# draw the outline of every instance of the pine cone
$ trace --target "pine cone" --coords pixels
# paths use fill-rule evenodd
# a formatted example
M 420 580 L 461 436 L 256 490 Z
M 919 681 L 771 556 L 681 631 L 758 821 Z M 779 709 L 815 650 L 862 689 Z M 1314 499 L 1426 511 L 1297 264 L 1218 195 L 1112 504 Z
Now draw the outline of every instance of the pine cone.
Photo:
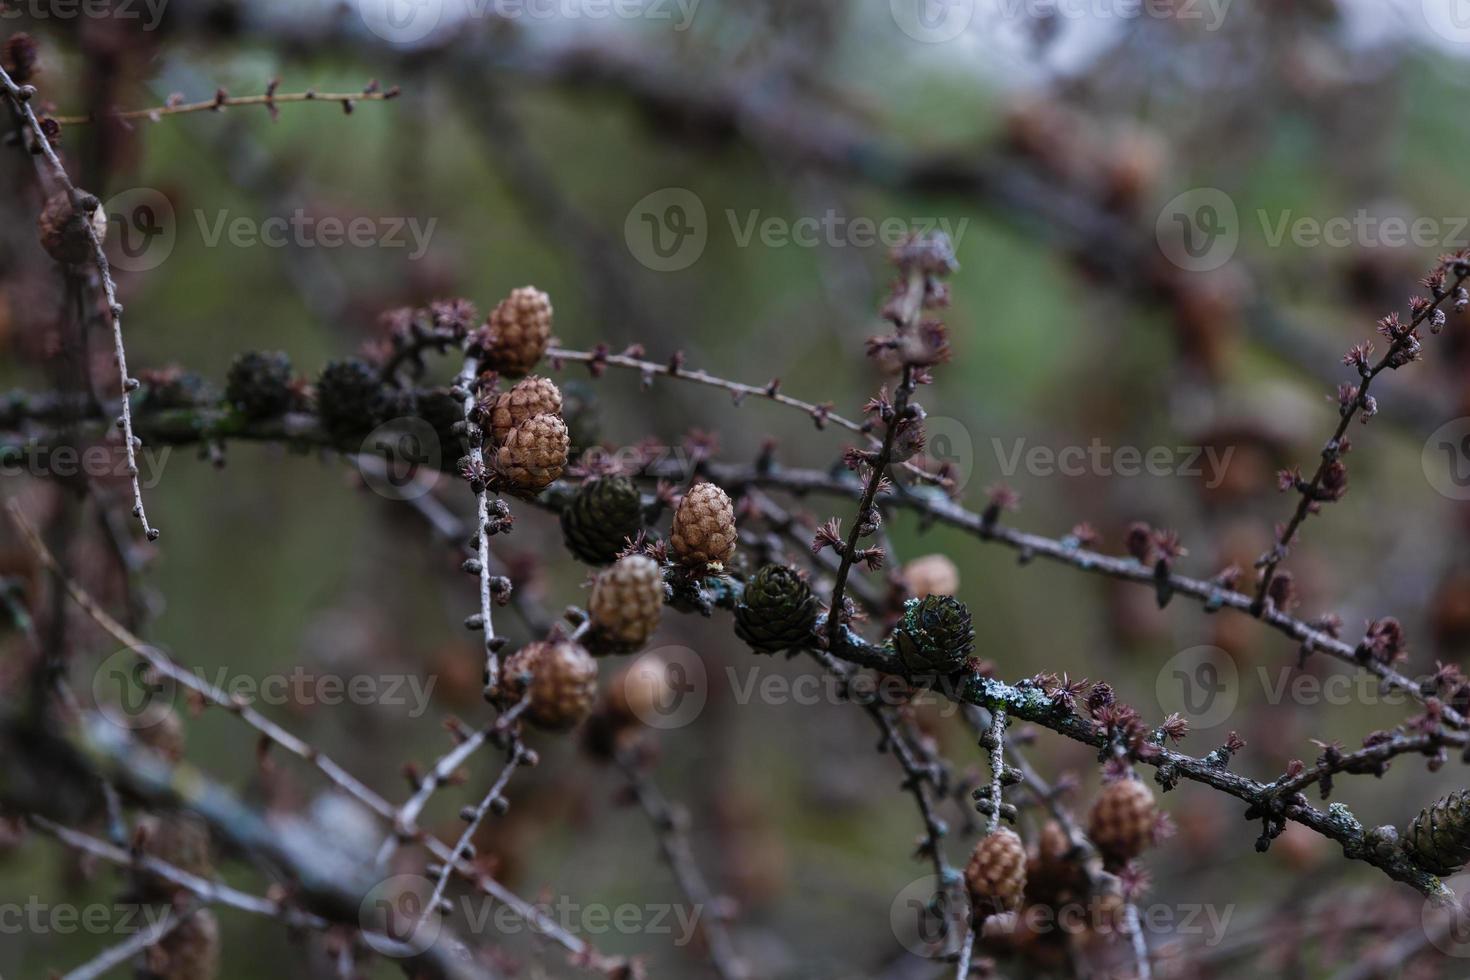
M 485 366 L 507 375 L 523 375 L 530 371 L 542 357 L 550 341 L 553 312 L 549 296 L 530 285 L 513 290 L 509 296 L 498 304 L 488 319 L 483 343 Z
M 978 842 L 965 870 L 965 878 L 976 916 L 982 917 L 1016 909 L 1021 905 L 1026 883 L 1026 852 L 1020 837 L 1010 829 L 1001 827 Z
M 735 629 L 738 636 L 757 651 L 771 653 L 809 644 L 818 614 L 818 603 L 808 583 L 794 570 L 783 565 L 770 564 L 763 567 L 747 581 L 741 602 L 735 608 Z
M 642 497 L 633 481 L 621 475 L 590 479 L 582 483 L 572 501 L 560 512 L 561 524 L 568 549 L 579 559 L 592 565 L 604 565 L 614 561 L 626 545 L 626 540 L 637 536 L 643 528 Z
M 525 421 L 538 415 L 548 415 L 559 416 L 562 406 L 561 392 L 551 380 L 539 377 L 528 377 L 515 384 L 509 391 L 499 394 L 490 410 L 490 428 L 495 445 L 502 443 L 510 430 Z
M 137 405 L 147 410 L 164 410 L 210 406 L 219 401 L 218 393 L 210 382 L 198 373 L 172 366 L 158 369 L 143 369 L 136 372 L 141 386 Z
M 959 588 L 959 574 L 955 563 L 944 554 L 932 554 L 913 559 L 903 566 L 902 575 L 906 589 L 910 596 L 921 599 L 930 595 L 955 595 Z
M 382 387 L 378 372 L 363 360 L 354 358 L 330 362 L 320 375 L 316 387 L 316 401 L 321 422 L 329 434 L 337 439 L 368 433 L 380 420 L 383 406 Z
M 169 811 L 157 816 L 150 816 L 140 825 L 145 829 L 146 839 L 142 849 L 144 853 L 194 875 L 208 879 L 215 876 L 210 832 L 207 824 L 198 815 L 185 811 Z M 167 898 L 180 890 L 180 886 L 168 880 L 145 873 L 139 889 L 150 897 Z
M 538 415 L 511 429 L 496 456 L 496 469 L 511 488 L 531 492 L 540 492 L 557 479 L 566 467 L 568 451 L 568 433 L 562 420 L 553 415 Z
M 530 700 L 525 717 L 540 727 L 554 731 L 565 731 L 574 727 L 590 713 L 596 697 L 598 668 L 595 660 L 577 643 L 564 641 L 555 643 L 537 642 L 526 645 L 508 658 L 502 667 L 505 689 L 513 700 L 519 701 L 529 688 Z
M 644 644 L 657 628 L 665 598 L 662 569 L 656 561 L 642 555 L 629 555 L 597 575 L 588 605 L 593 625 L 594 650 L 598 652 L 626 653 L 634 651 Z
M 963 666 L 973 650 L 974 636 L 972 618 L 965 604 L 948 595 L 931 595 L 921 599 L 908 600 L 905 613 L 894 634 L 895 647 L 901 662 L 912 674 L 949 673 Z
M 1088 836 L 1111 865 L 1120 866 L 1140 855 L 1153 841 L 1157 812 L 1153 792 L 1139 779 L 1127 778 L 1104 785 L 1093 804 L 1089 819 Z
M 671 541 L 675 555 L 681 563 L 691 567 L 726 562 L 734 552 L 737 536 L 733 505 L 724 491 L 713 483 L 703 482 L 694 486 L 686 493 L 675 514 L 671 532 Z
M 7 39 L 0 49 L 0 63 L 17 85 L 23 85 L 30 81 L 35 74 L 39 57 L 37 45 L 33 38 L 27 33 L 16 33 Z
M 1419 866 L 1437 875 L 1446 876 L 1456 873 L 1470 860 L 1470 790 L 1457 790 L 1425 809 L 1407 826 L 1401 845 Z
M 1029 901 L 1055 905 L 1070 901 L 1073 897 L 1085 894 L 1088 885 L 1085 869 L 1077 858 L 1072 856 L 1072 845 L 1060 823 L 1051 819 L 1042 828 L 1028 856 L 1026 893 Z
M 87 262 L 93 254 L 93 247 L 87 232 L 89 224 L 99 243 L 105 240 L 107 228 L 107 215 L 96 196 L 82 193 L 79 200 L 80 209 L 74 208 L 67 191 L 60 191 L 48 198 L 38 218 L 38 230 L 42 246 L 49 255 L 58 262 L 66 264 L 81 264 Z
M 642 726 L 651 718 L 658 718 L 673 700 L 677 692 L 670 682 L 667 663 L 659 654 L 649 653 L 640 657 L 613 679 L 607 694 L 608 713 L 625 726 Z
M 211 980 L 218 975 L 220 955 L 220 932 L 217 918 L 210 909 L 200 908 L 178 925 L 155 946 L 148 953 L 149 967 L 148 975 L 160 980 Z
M 290 387 L 292 370 L 289 357 L 281 351 L 269 352 L 250 351 L 238 355 L 230 366 L 227 376 L 226 400 L 248 418 L 257 419 L 271 418 L 285 413 L 291 405 L 293 397 Z

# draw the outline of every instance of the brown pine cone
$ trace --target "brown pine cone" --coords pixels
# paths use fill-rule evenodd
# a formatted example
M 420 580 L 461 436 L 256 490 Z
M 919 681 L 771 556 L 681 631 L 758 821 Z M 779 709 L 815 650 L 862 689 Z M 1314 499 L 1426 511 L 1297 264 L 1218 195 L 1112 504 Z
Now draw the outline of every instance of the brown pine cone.
M 641 555 L 631 555 L 623 558 L 596 576 L 588 606 L 593 625 L 594 652 L 625 653 L 634 651 L 646 642 L 658 626 L 665 595 L 662 569 L 656 561 Z
M 513 290 L 509 296 L 498 304 L 487 321 L 483 345 L 485 365 L 503 374 L 522 375 L 530 371 L 544 354 L 551 337 L 553 309 L 548 295 L 530 285 Z
M 903 566 L 902 575 L 908 595 L 921 599 L 931 594 L 955 596 L 959 590 L 959 573 L 954 561 L 942 554 L 930 554 L 913 559 Z
M 671 538 L 674 554 L 683 565 L 694 566 L 728 562 L 735 549 L 737 535 L 733 505 L 725 492 L 713 483 L 703 482 L 694 486 L 686 493 L 677 510 L 672 525 Z
M 58 262 L 70 264 L 83 264 L 93 255 L 93 248 L 86 229 L 89 223 L 99 243 L 106 239 L 107 219 L 105 210 L 95 196 L 83 193 L 80 198 L 81 210 L 74 208 L 67 192 L 61 191 L 48 198 L 38 218 L 38 229 L 41 243 L 46 252 Z
M 149 975 L 161 980 L 211 980 L 218 975 L 220 953 L 220 932 L 217 918 L 211 910 L 201 907 L 177 926 L 148 952 Z
M 517 702 L 529 691 L 530 700 L 524 715 L 539 727 L 554 731 L 565 731 L 574 727 L 590 713 L 596 697 L 598 668 L 594 659 L 578 644 L 568 641 L 553 643 L 537 642 L 526 645 L 508 658 L 503 666 L 504 685 L 510 697 Z
M 509 431 L 496 456 L 496 469 L 510 488 L 538 493 L 556 480 L 564 470 L 568 456 L 569 439 L 565 424 L 557 416 L 544 414 L 532 417 Z
M 204 820 L 196 814 L 183 811 L 171 811 L 158 815 L 149 817 L 139 825 L 146 837 L 142 846 L 142 852 L 192 874 L 207 879 L 214 877 L 210 831 Z M 142 892 L 151 896 L 170 896 L 179 890 L 179 886 L 165 879 L 148 875 L 141 885 Z
M 504 441 L 510 430 L 529 419 L 539 415 L 559 416 L 562 408 L 561 392 L 551 380 L 539 377 L 527 377 L 497 397 L 490 411 L 490 428 L 495 446 Z
M 979 841 L 974 850 L 965 871 L 965 879 L 977 918 L 1015 909 L 1020 906 L 1025 891 L 1027 858 L 1025 848 L 1019 836 L 1009 828 L 1000 828 Z
M 1086 872 L 1080 861 L 1071 855 L 1072 845 L 1060 823 L 1052 819 L 1043 826 L 1028 857 L 1026 894 L 1029 901 L 1047 904 L 1058 904 L 1067 900 L 1073 895 L 1083 893 L 1087 886 Z
M 1152 791 L 1139 779 L 1127 778 L 1104 785 L 1094 803 L 1090 814 L 1088 835 L 1109 863 L 1115 866 L 1125 864 L 1142 853 L 1153 841 L 1157 812 Z

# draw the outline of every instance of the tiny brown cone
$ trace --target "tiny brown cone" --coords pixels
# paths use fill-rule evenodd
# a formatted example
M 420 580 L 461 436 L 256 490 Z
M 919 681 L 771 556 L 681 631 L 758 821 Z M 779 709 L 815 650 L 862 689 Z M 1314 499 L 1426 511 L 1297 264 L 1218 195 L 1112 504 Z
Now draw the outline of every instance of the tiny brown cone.
M 959 590 L 959 574 L 956 564 L 943 554 L 930 554 L 913 559 L 903 566 L 902 575 L 908 595 L 921 599 L 929 595 L 956 595 Z
M 560 416 L 562 401 L 561 392 L 551 380 L 540 377 L 527 377 L 497 397 L 490 411 L 490 429 L 495 445 L 502 444 L 511 429 L 538 415 Z
M 594 652 L 626 653 L 638 649 L 650 638 L 658 626 L 664 601 L 664 585 L 662 569 L 656 561 L 641 555 L 629 555 L 597 575 L 588 605 L 593 625 L 592 635 Z
M 537 415 L 511 429 L 496 454 L 496 469 L 509 488 L 532 493 L 543 490 L 558 478 L 566 467 L 569 443 L 567 430 L 562 420 L 553 415 Z
M 215 915 L 210 909 L 198 909 L 149 950 L 148 955 L 152 971 L 148 974 L 160 980 L 211 980 L 218 975 L 221 943 L 219 925 Z
M 673 521 L 671 539 L 674 554 L 681 563 L 688 566 L 699 566 L 717 563 L 723 564 L 729 560 L 735 549 L 737 534 L 732 502 L 723 490 L 712 483 L 704 482 L 691 487 L 679 505 Z
M 1020 837 L 1010 829 L 1001 827 L 978 842 L 965 870 L 965 878 L 972 902 L 974 914 L 979 918 L 1017 909 L 1021 903 L 1025 892 L 1027 855 Z
M 1137 857 L 1152 843 L 1157 814 L 1153 792 L 1138 779 L 1126 778 L 1104 785 L 1094 803 L 1090 814 L 1088 836 L 1111 865 L 1120 866 Z
M 515 289 L 497 305 L 486 323 L 484 347 L 484 361 L 487 366 L 503 374 L 520 375 L 528 373 L 544 355 L 551 337 L 553 310 L 548 295 L 531 285 Z
M 89 224 L 99 244 L 106 239 L 107 213 L 95 197 L 85 194 L 80 195 L 82 208 L 75 208 L 67 191 L 59 191 L 48 198 L 38 218 L 37 224 L 40 241 L 46 252 L 56 261 L 66 264 L 83 264 L 94 254 L 91 240 L 86 232 Z
M 568 640 L 554 643 L 540 642 L 528 644 L 509 657 L 502 667 L 505 690 L 513 700 L 519 702 L 529 692 L 529 702 L 524 715 L 537 726 L 554 731 L 565 731 L 574 727 L 590 713 L 596 699 L 598 670 L 596 661 L 579 645 Z

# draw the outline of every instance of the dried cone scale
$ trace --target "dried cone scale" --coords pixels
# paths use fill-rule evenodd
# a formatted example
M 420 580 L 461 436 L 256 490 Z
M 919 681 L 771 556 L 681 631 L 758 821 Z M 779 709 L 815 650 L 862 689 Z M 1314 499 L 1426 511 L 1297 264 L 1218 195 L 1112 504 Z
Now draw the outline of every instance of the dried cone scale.
M 544 355 L 551 337 L 553 310 L 548 295 L 531 285 L 515 289 L 495 307 L 486 323 L 483 344 L 485 365 L 503 374 L 520 375 L 528 373 Z
M 538 415 L 512 428 L 496 454 L 496 470 L 509 489 L 538 493 L 559 478 L 567 463 L 569 443 L 567 430 L 562 420 L 553 415 Z
M 592 640 L 595 651 L 602 652 L 624 653 L 634 651 L 646 643 L 658 626 L 664 601 L 664 583 L 662 569 L 656 561 L 641 555 L 629 555 L 597 575 L 589 602 L 589 612 L 593 623 Z
M 553 731 L 564 731 L 573 728 L 589 714 L 596 700 L 598 667 L 595 660 L 578 644 L 568 641 L 531 643 L 512 654 L 503 665 L 502 674 L 506 692 L 512 700 L 518 702 L 530 693 L 525 715 L 534 725 Z
M 1017 909 L 1023 900 L 1026 882 L 1027 855 L 1020 837 L 1011 829 L 999 828 L 977 843 L 965 871 L 965 879 L 975 914 L 979 917 Z
M 540 377 L 528 377 L 515 384 L 510 390 L 502 393 L 495 400 L 490 411 L 490 431 L 496 445 L 503 442 L 511 429 L 538 415 L 560 416 L 562 401 L 561 392 L 551 380 Z
M 691 487 L 680 503 L 674 518 L 671 533 L 671 541 L 674 553 L 679 562 L 688 566 L 700 566 L 727 562 L 734 552 L 737 534 L 732 501 L 722 489 L 712 483 L 704 482 Z
M 1152 843 L 1157 814 L 1153 792 L 1138 779 L 1126 778 L 1104 785 L 1094 802 L 1089 819 L 1088 836 L 1113 866 L 1125 864 L 1138 856 Z

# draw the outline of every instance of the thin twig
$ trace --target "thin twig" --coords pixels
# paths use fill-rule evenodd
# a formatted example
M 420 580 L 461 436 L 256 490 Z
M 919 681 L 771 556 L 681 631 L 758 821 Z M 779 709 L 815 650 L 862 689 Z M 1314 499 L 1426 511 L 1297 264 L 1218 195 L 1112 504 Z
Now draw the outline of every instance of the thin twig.
M 123 307 L 117 300 L 116 289 L 102 242 L 97 236 L 90 220 L 78 222 L 86 233 L 94 262 L 99 274 L 104 300 L 110 315 L 115 359 L 122 394 L 120 421 L 133 500 L 133 514 L 139 521 L 148 540 L 157 540 L 159 530 L 149 525 L 143 501 L 136 455 L 137 442 L 134 432 L 129 393 L 137 389 L 139 382 L 129 376 L 123 339 L 122 322 Z M 72 182 L 30 103 L 35 93 L 34 87 L 17 85 L 4 69 L 0 66 L 0 82 L 51 168 L 56 181 L 62 186 L 77 214 L 82 216 L 84 196 Z
M 158 943 L 194 914 L 200 908 L 196 902 L 179 909 L 166 909 L 160 917 L 126 940 L 103 951 L 91 960 L 62 976 L 60 980 L 96 980 L 144 950 Z
M 310 89 L 302 92 L 280 93 L 268 92 L 262 95 L 244 96 L 229 96 L 221 91 L 212 99 L 194 102 L 170 102 L 160 106 L 129 110 L 111 110 L 102 114 L 100 118 L 123 121 L 140 120 L 158 121 L 165 117 L 207 111 L 218 111 L 229 107 L 261 106 L 272 108 L 279 104 L 311 102 L 336 103 L 349 109 L 356 102 L 387 101 L 400 96 L 400 89 L 395 86 L 385 90 L 366 90 L 355 93 L 318 92 Z M 52 116 L 56 122 L 63 125 L 82 125 L 97 122 L 98 115 L 89 113 L 85 115 Z

